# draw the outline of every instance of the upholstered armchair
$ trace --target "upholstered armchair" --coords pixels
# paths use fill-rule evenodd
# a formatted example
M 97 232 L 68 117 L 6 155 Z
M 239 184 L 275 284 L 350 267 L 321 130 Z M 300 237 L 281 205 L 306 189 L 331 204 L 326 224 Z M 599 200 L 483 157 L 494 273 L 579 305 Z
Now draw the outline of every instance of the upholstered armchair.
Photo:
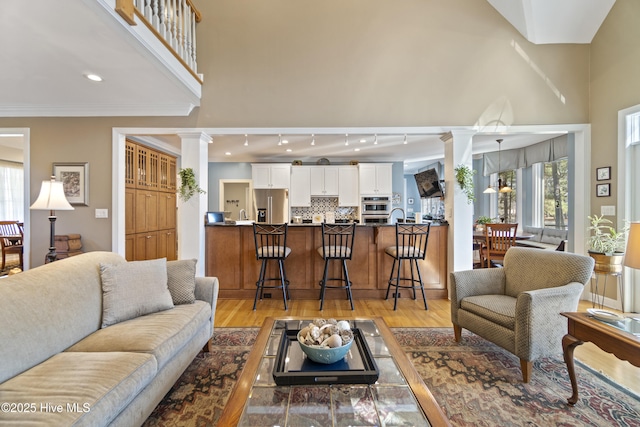
M 466 329 L 498 345 L 520 358 L 523 380 L 529 382 L 533 359 L 562 353 L 562 338 L 567 332 L 567 322 L 559 313 L 576 311 L 580 296 L 593 271 L 594 262 L 592 258 L 576 254 L 538 249 L 514 247 L 507 251 L 504 260 L 504 268 L 470 270 L 451 273 L 451 314 L 456 342 L 460 341 L 462 328 Z

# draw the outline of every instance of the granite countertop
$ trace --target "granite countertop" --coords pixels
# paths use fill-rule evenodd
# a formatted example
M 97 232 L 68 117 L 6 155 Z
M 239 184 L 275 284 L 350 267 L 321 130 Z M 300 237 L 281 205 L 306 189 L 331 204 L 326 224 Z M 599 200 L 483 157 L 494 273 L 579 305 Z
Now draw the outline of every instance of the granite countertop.
M 396 223 L 382 224 L 363 224 L 357 223 L 356 225 L 359 227 L 394 227 Z M 228 222 L 226 223 L 219 223 L 207 224 L 204 226 L 252 226 L 252 224 L 237 224 Z M 302 227 L 300 226 L 314 227 L 321 226 L 321 223 L 300 223 L 302 224 L 294 223 L 287 224 L 291 227 Z M 423 224 L 431 223 L 432 227 L 433 226 L 449 225 L 447 222 L 442 222 L 422 221 Z M 406 224 L 412 224 L 411 222 Z M 346 222 L 342 224 L 347 224 Z

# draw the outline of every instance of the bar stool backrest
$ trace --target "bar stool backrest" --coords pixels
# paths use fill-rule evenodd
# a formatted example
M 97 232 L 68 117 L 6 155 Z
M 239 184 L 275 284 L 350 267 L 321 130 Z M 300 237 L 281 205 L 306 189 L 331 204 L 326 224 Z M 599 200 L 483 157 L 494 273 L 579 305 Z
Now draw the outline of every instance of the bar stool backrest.
M 290 250 L 286 245 L 288 225 L 287 223 L 281 224 L 273 224 L 253 223 L 254 239 L 257 259 L 274 259 L 285 258 L 289 255 Z
M 431 224 L 406 224 L 396 223 L 396 258 L 411 259 L 425 259 L 430 229 Z
M 354 237 L 356 225 L 355 223 L 345 224 L 334 224 L 322 223 L 322 254 L 324 259 L 351 259 L 353 250 Z

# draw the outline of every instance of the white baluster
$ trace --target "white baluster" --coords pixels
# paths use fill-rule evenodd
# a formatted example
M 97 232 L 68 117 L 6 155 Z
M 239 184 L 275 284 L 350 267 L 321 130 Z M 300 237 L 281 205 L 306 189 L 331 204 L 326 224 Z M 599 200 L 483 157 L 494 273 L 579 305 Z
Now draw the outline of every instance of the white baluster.
M 159 29 L 159 17 L 158 0 L 152 0 L 152 19 L 149 21 L 155 29 Z
M 191 22 L 192 32 L 191 54 L 192 60 L 192 68 L 195 74 L 196 72 L 197 74 L 197 67 L 196 46 L 196 22 L 195 13 Z
M 151 4 L 151 0 L 144 0 L 145 5 L 142 11 L 147 21 L 151 22 L 152 11 Z

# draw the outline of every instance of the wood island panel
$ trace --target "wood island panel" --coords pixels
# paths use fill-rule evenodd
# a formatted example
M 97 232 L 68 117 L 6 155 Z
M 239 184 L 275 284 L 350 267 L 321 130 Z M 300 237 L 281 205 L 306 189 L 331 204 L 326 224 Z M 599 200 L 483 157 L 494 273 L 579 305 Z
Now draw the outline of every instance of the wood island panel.
M 256 260 L 252 226 L 219 225 L 206 227 L 206 254 L 205 275 L 218 277 L 220 283 L 219 298 L 253 298 L 255 294 L 255 285 L 260 269 L 260 262 Z M 385 254 L 384 249 L 395 244 L 395 226 L 358 225 L 355 232 L 353 259 L 347 262 L 354 298 L 384 298 L 392 262 L 392 258 Z M 287 245 L 292 252 L 285 262 L 286 275 L 289 280 L 292 299 L 319 299 L 319 282 L 323 275 L 324 261 L 317 251 L 322 244 L 321 225 L 293 225 L 288 228 Z M 424 281 L 427 298 L 432 299 L 447 298 L 446 277 L 447 225 L 431 227 L 426 260 L 420 262 L 420 270 Z M 326 299 L 345 299 L 344 290 L 327 290 Z M 333 261 L 330 270 L 330 277 L 337 277 L 341 264 Z M 267 290 L 275 300 L 282 297 L 280 290 Z M 277 264 L 273 262 L 266 277 L 273 277 L 276 272 Z M 405 289 L 406 298 L 410 295 Z

